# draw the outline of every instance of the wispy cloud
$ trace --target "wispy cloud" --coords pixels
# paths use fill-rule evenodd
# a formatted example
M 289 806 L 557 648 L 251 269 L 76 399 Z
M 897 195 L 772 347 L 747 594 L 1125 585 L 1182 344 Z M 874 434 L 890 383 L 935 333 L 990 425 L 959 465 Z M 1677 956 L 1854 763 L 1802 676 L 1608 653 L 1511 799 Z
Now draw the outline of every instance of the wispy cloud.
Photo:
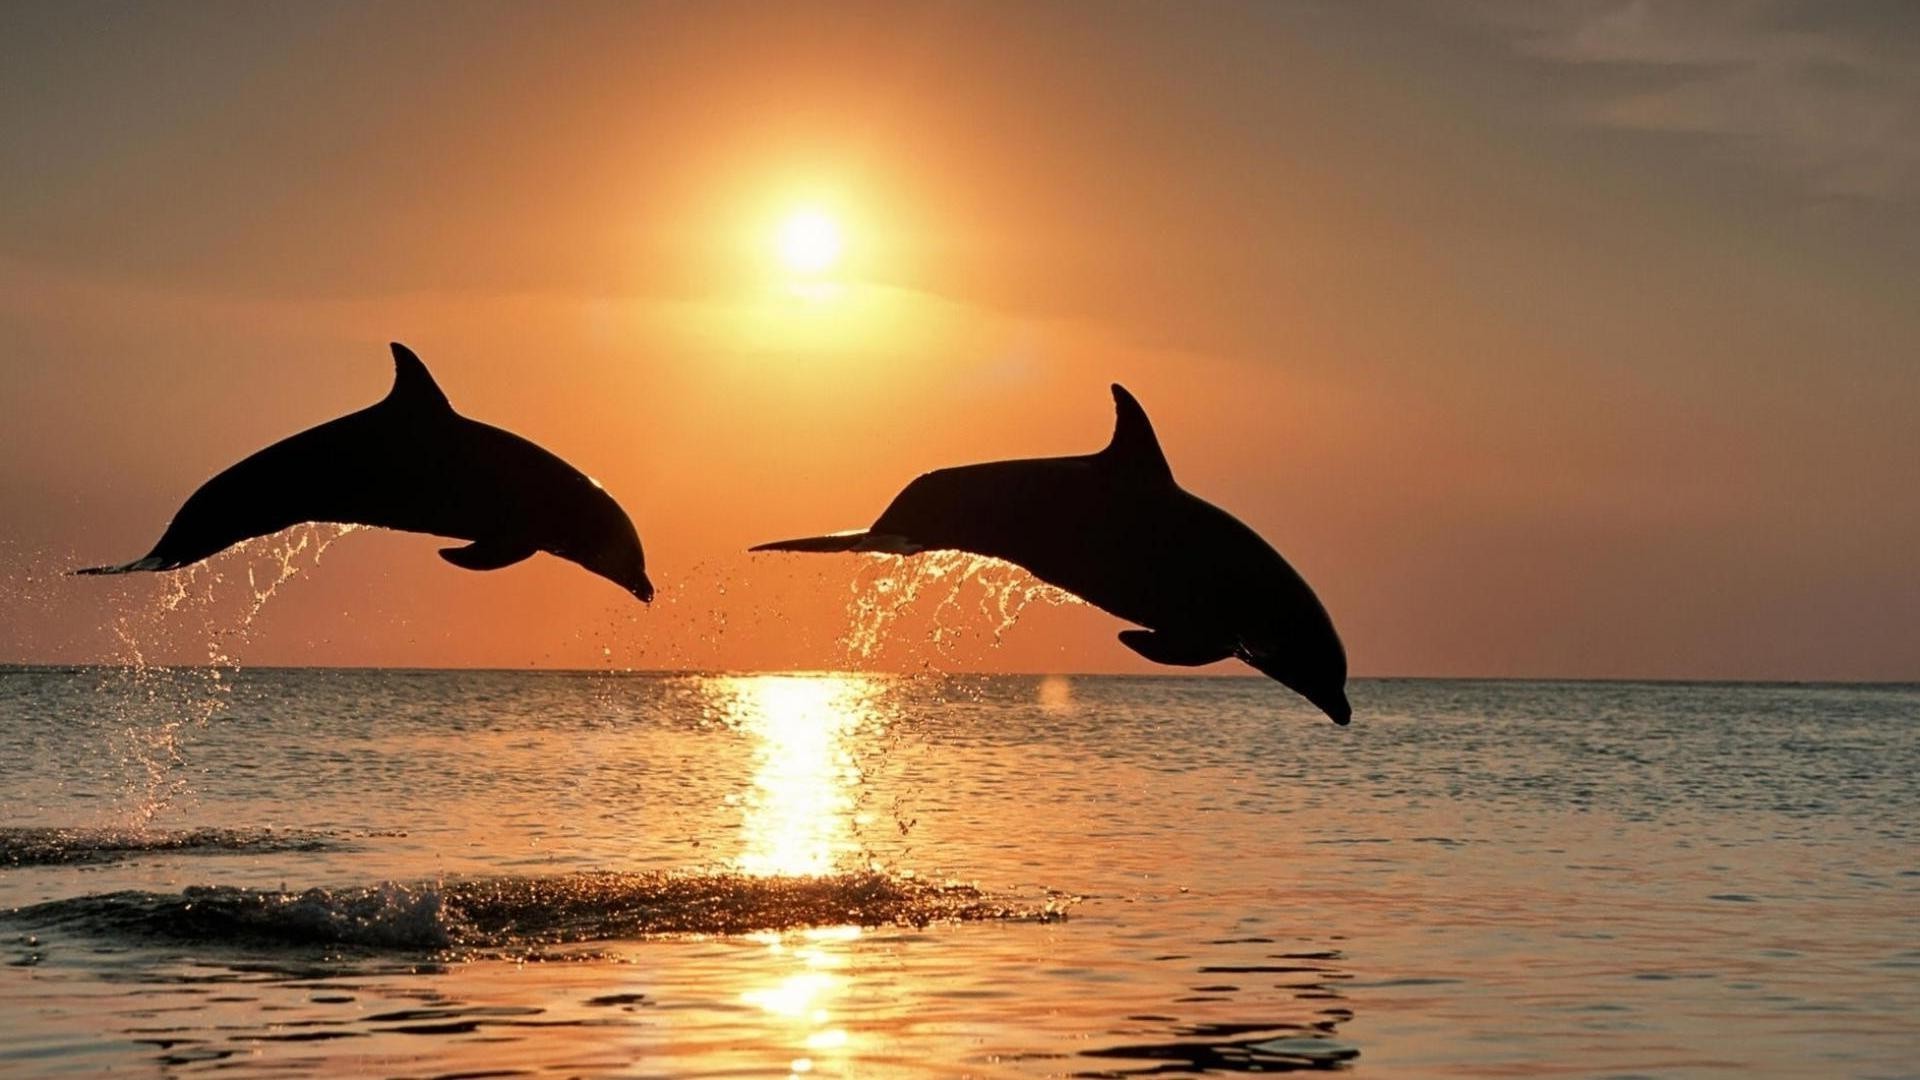
M 1784 0 L 1568 0 L 1484 8 L 1523 53 L 1561 64 L 1618 69 L 1624 77 L 1610 89 L 1590 93 L 1574 107 L 1579 120 L 1608 128 L 1744 140 L 1756 158 L 1799 178 L 1819 195 L 1903 200 L 1920 196 L 1920 4 Z

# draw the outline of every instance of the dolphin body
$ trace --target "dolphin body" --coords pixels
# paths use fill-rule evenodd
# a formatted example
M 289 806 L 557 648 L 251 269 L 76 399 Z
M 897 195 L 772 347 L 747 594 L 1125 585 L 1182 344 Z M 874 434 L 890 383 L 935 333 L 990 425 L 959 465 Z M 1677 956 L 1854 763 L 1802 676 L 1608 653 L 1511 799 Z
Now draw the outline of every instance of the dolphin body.
M 1154 663 L 1190 667 L 1236 657 L 1298 693 L 1343 726 L 1352 718 L 1344 688 L 1348 662 L 1328 613 L 1302 577 L 1253 530 L 1221 509 L 1179 488 L 1143 408 L 1121 385 L 1113 384 L 1117 423 L 1108 447 L 1087 455 L 988 462 L 932 471 L 910 482 L 869 529 L 761 544 L 752 551 L 916 553 L 931 550 L 957 550 L 1003 559 L 1141 628 L 1121 631 L 1119 641 Z
M 188 498 L 149 554 L 129 563 L 78 570 L 81 575 L 173 570 L 195 563 L 242 541 L 308 522 L 366 525 L 466 540 L 467 545 L 441 549 L 440 555 L 455 566 L 478 571 L 502 569 L 544 550 L 616 583 L 646 603 L 654 596 L 639 538 L 629 517 L 599 484 L 552 453 L 519 436 L 457 414 L 418 357 L 402 344 L 392 343 L 396 381 L 379 403 L 284 439 L 248 457 L 210 479 Z

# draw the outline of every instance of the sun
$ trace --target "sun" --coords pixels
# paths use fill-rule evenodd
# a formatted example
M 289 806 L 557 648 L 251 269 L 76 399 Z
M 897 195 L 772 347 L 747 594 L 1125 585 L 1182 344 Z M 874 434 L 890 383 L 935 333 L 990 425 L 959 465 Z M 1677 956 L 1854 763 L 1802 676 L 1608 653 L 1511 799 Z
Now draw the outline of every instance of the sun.
M 843 248 L 843 240 L 839 225 L 833 218 L 816 209 L 804 209 L 795 212 L 784 220 L 780 227 L 777 240 L 777 249 L 781 262 L 789 269 L 797 273 L 816 274 L 830 269 L 839 261 Z

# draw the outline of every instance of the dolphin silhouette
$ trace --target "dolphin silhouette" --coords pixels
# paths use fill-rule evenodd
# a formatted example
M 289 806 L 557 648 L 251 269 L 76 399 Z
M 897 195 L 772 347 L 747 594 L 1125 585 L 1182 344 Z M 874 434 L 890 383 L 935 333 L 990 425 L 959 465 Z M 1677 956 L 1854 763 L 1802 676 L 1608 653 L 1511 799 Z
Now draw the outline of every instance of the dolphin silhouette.
M 640 542 L 630 518 L 599 484 L 552 453 L 519 436 L 457 414 L 418 357 L 401 343 L 391 344 L 396 378 L 388 396 L 374 405 L 291 436 L 248 457 L 210 479 L 188 498 L 149 554 L 128 563 L 77 570 L 81 575 L 174 570 L 199 561 L 240 542 L 305 522 L 365 525 L 466 540 L 467 545 L 441 549 L 440 555 L 455 566 L 478 571 L 502 569 L 544 550 L 620 585 L 645 603 L 654 597 Z
M 753 551 L 917 553 L 932 550 L 957 550 L 1003 559 L 1143 629 L 1124 630 L 1118 640 L 1157 664 L 1192 667 L 1235 657 L 1297 692 L 1342 726 L 1350 722 L 1345 651 L 1327 612 L 1303 578 L 1249 526 L 1178 486 L 1143 408 L 1121 385 L 1112 385 L 1117 424 L 1108 447 L 1089 455 L 1002 461 L 939 469 L 912 480 L 868 529 L 760 544 Z

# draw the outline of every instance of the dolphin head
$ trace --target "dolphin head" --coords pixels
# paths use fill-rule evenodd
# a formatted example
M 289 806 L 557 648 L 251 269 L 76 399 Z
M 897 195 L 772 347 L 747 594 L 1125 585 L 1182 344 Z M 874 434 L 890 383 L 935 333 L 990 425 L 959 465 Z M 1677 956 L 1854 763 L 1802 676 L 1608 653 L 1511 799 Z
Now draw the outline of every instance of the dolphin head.
M 643 602 L 650 603 L 654 596 L 654 587 L 645 571 L 644 556 L 636 536 L 630 534 L 625 543 L 615 542 L 601 546 L 578 561 L 586 569 L 619 585 Z
M 646 574 L 644 553 L 635 528 L 628 515 L 590 478 L 591 489 L 566 524 L 565 534 L 552 548 L 553 553 L 619 585 L 643 602 L 652 602 L 655 588 Z
M 1297 662 L 1280 664 L 1255 663 L 1255 667 L 1279 681 L 1317 707 L 1337 725 L 1345 726 L 1351 722 L 1352 710 L 1345 691 L 1345 665 L 1343 656 L 1338 664 Z
M 1346 695 L 1347 661 L 1343 646 L 1329 619 L 1322 612 L 1319 619 L 1296 620 L 1282 633 L 1255 640 L 1244 639 L 1239 655 L 1253 667 L 1284 685 L 1317 707 L 1337 725 L 1349 725 L 1353 711 Z

